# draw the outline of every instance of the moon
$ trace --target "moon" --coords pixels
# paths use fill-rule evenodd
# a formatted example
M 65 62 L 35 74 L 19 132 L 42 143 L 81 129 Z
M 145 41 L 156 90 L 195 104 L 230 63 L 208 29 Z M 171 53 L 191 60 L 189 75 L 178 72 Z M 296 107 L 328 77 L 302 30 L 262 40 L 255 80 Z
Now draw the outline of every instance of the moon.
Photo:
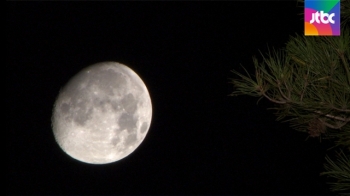
M 87 67 L 74 76 L 59 93 L 53 108 L 52 123 L 52 127 L 55 139 L 62 150 L 74 159 L 87 163 L 94 164 L 102 164 L 111 163 L 124 158 L 133 152 L 141 143 L 144 139 L 150 127 L 152 116 L 152 106 L 149 92 L 141 78 L 131 69 L 125 65 L 115 62 L 102 62 Z

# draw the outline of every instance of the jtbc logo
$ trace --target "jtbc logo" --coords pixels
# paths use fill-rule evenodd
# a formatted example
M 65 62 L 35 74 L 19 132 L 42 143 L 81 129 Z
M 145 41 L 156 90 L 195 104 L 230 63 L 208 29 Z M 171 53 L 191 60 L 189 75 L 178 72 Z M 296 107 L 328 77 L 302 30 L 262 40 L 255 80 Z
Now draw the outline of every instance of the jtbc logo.
M 332 18 L 334 17 L 334 13 L 328 14 L 329 13 L 325 13 L 322 11 L 321 10 L 319 14 L 318 10 L 316 13 L 312 13 L 312 19 L 310 21 L 311 24 L 315 22 L 316 20 L 316 23 L 320 24 L 320 19 L 322 24 L 328 24 L 329 22 L 333 24 L 335 23 L 333 19 Z M 327 20 L 324 19 L 324 17 L 327 17 Z

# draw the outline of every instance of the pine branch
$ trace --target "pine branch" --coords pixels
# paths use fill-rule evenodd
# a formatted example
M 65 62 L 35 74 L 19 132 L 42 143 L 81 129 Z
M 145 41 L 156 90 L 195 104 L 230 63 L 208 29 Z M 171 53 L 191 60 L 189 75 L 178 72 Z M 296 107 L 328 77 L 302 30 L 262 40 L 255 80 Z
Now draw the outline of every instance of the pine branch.
M 331 190 L 334 191 L 341 192 L 346 191 L 350 191 L 350 156 L 346 156 L 342 150 L 341 151 L 337 153 L 337 161 L 334 161 L 327 156 L 326 157 L 327 164 L 323 165 L 327 171 L 328 172 L 323 172 L 319 175 L 326 175 L 329 177 L 336 178 L 338 182 L 329 183 L 331 186 Z
M 345 51 L 341 53 L 348 53 L 349 47 L 342 46 L 342 39 L 349 39 L 349 34 L 344 33 L 343 37 L 328 39 L 321 37 L 302 37 L 298 36 L 292 37 L 284 51 L 277 51 L 269 52 L 267 57 L 263 55 L 263 61 L 259 63 L 257 59 L 253 58 L 256 70 L 254 79 L 248 73 L 248 77 L 233 71 L 243 79 L 239 81 L 233 79 L 233 83 L 238 89 L 231 95 L 246 94 L 261 98 L 264 97 L 275 104 L 279 104 L 281 108 L 276 108 L 283 117 L 300 117 L 300 113 L 303 113 L 303 118 L 309 119 L 309 122 L 302 122 L 308 124 L 311 120 L 316 118 L 315 114 L 326 117 L 330 120 L 321 120 L 326 126 L 332 129 L 339 129 L 350 121 L 349 113 L 350 109 L 349 96 L 350 98 L 350 86 L 347 82 L 346 69 L 350 65 L 340 66 L 344 63 L 339 54 L 334 48 L 338 48 L 337 51 Z M 288 104 L 288 108 L 281 105 Z M 292 105 L 293 110 L 289 109 Z M 346 61 L 348 63 L 349 57 Z
M 246 76 L 234 70 L 232 72 L 241 78 L 240 80 L 236 79 L 231 79 L 236 90 L 230 96 L 245 95 L 268 99 L 277 106 L 269 109 L 276 110 L 277 121 L 286 118 L 288 119 L 283 122 L 291 122 L 291 127 L 299 131 L 307 132 L 310 137 L 323 137 L 335 140 L 335 147 L 345 148 L 349 153 L 350 149 L 350 49 L 350 25 L 346 24 L 350 21 L 350 0 L 341 0 L 342 32 L 341 36 L 334 37 L 322 36 L 302 36 L 296 35 L 290 39 L 283 50 L 268 52 L 267 56 L 262 55 L 262 60 L 260 63 L 254 56 L 253 61 L 255 68 L 255 75 L 254 79 L 245 68 Z M 326 160 L 329 163 L 325 165 L 326 172 L 322 172 L 321 175 L 328 175 L 339 180 L 331 185 L 333 191 L 350 191 L 350 158 L 341 151 L 338 155 L 338 161 L 332 161 L 327 155 Z M 303 3 L 303 0 L 297 0 L 298 3 Z

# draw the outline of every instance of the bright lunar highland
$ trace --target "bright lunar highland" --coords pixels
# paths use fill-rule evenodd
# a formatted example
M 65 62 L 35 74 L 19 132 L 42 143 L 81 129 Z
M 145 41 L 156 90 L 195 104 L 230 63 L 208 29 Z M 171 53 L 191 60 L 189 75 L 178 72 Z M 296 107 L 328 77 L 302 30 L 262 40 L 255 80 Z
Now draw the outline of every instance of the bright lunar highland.
M 122 64 L 114 62 L 102 62 L 90 66 L 84 69 L 71 79 L 60 92 L 54 106 L 52 120 L 53 133 L 57 142 L 64 152 L 76 159 L 83 162 L 94 164 L 103 164 L 117 161 L 127 156 L 135 150 L 141 143 L 144 139 L 149 129 L 152 116 L 152 106 L 150 96 L 145 84 L 137 74 L 128 67 Z

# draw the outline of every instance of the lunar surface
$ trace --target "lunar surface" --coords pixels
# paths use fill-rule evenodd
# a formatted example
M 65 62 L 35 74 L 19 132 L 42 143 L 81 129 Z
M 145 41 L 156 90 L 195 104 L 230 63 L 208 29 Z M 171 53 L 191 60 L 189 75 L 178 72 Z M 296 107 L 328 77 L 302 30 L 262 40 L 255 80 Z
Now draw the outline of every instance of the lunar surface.
M 54 106 L 52 120 L 52 127 L 55 138 L 62 150 L 75 159 L 84 162 L 94 164 L 103 164 L 117 161 L 131 154 L 141 143 L 144 139 L 149 129 L 152 116 L 152 106 L 150 96 L 145 84 L 137 74 L 128 67 L 122 64 L 114 62 L 104 62 L 92 65 L 84 69 L 71 79 L 67 84 L 60 92 Z

